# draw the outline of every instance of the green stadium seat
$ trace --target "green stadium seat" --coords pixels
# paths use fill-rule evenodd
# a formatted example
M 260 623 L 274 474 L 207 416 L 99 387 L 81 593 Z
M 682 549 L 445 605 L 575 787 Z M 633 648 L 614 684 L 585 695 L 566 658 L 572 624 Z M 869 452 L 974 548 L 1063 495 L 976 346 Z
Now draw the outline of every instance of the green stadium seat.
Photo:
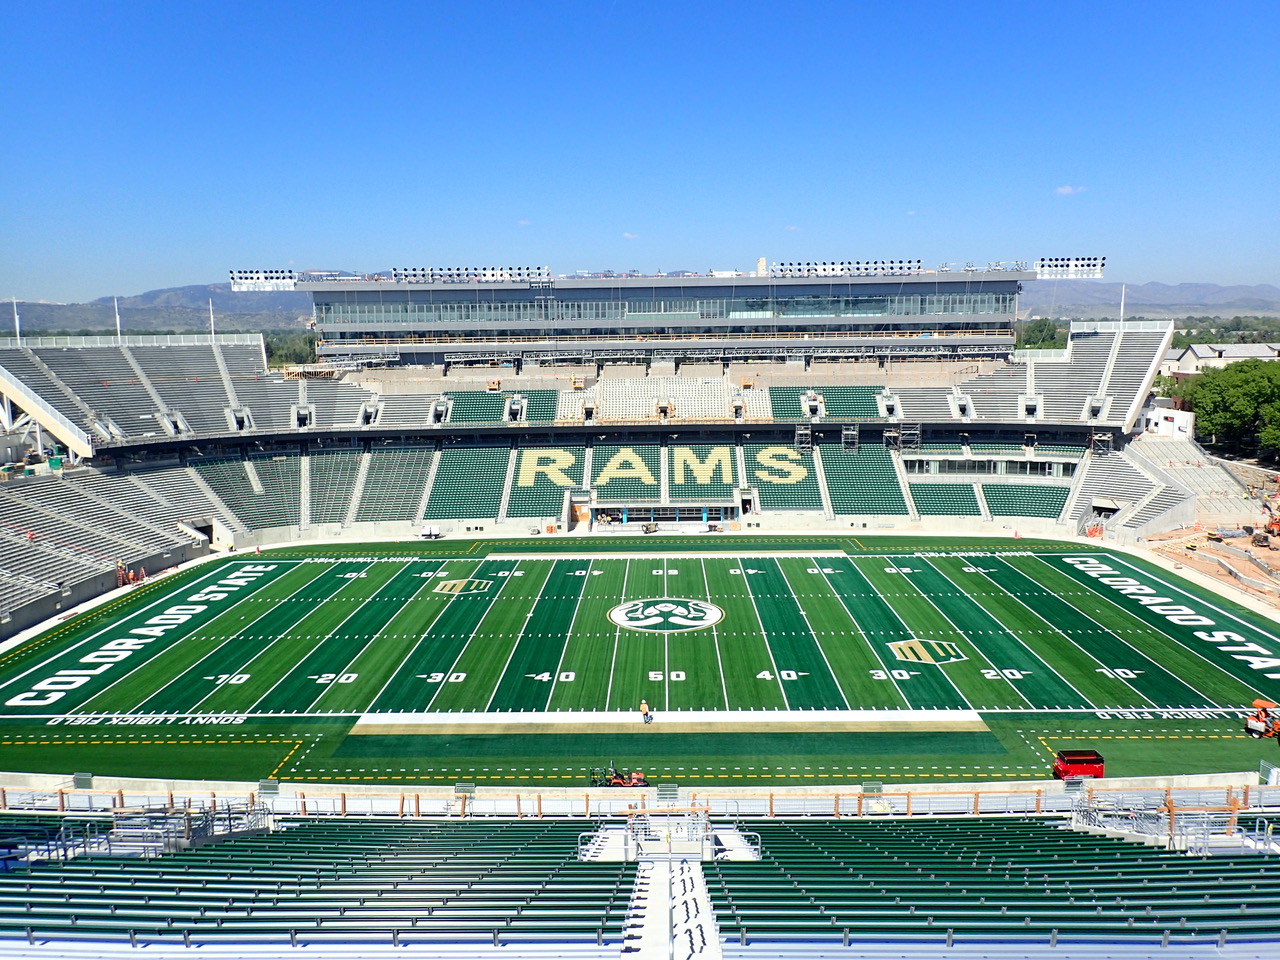
M 526 422 L 548 422 L 555 421 L 558 391 L 547 389 L 520 391 L 451 391 L 447 393 L 452 402 L 448 420 L 452 423 L 483 423 L 506 422 L 508 418 L 508 403 L 511 397 L 518 395 L 526 400 L 522 420 Z
M 992 516 L 1015 516 L 1056 518 L 1061 514 L 1069 494 L 1069 487 L 1037 484 L 1016 484 L 982 483 L 982 492 Z
M 747 444 L 744 448 L 748 485 L 756 488 L 759 493 L 760 506 L 764 509 L 794 511 L 823 510 L 823 503 L 811 453 L 798 451 L 787 445 Z
M 628 446 L 612 445 L 597 445 L 593 451 L 593 485 L 598 500 L 615 501 L 659 500 L 661 496 L 661 447 L 655 444 L 637 444 Z
M 449 446 L 441 451 L 439 464 L 424 515 L 424 519 L 496 519 L 500 507 L 510 454 L 509 447 L 469 447 Z
M 251 529 L 296 525 L 300 522 L 300 459 L 297 455 L 253 457 L 249 462 L 253 464 L 263 489 L 262 493 L 255 493 L 245 469 L 244 461 L 239 459 L 199 461 L 192 465 L 233 512 Z
M 585 446 L 527 446 L 519 448 L 506 516 L 513 518 L 558 518 L 562 512 L 566 489 L 582 487 Z M 570 481 L 568 486 L 561 484 L 561 479 Z
M 880 418 L 880 413 L 876 399 L 883 389 L 882 385 L 846 385 L 840 386 L 788 387 L 768 387 L 773 416 L 775 420 L 812 419 L 803 399 L 811 392 L 823 398 L 822 408 L 826 418 L 840 420 L 870 420 Z
M 311 518 L 312 523 L 339 522 L 344 520 L 352 498 L 360 461 L 360 450 L 313 451 L 310 456 L 311 486 L 310 496 Z
M 370 451 L 369 467 L 361 500 L 356 513 L 356 521 L 414 521 L 430 469 L 432 450 L 425 448 L 375 448 Z
M 286 822 L 283 831 L 238 837 L 156 858 L 98 857 L 37 865 L 14 874 L 0 874 L 0 936 L 31 933 L 39 938 L 125 940 L 132 930 L 140 939 L 201 942 L 227 938 L 285 940 L 293 930 L 312 936 L 389 938 L 390 930 L 412 930 L 416 936 L 488 941 L 496 930 L 509 939 L 571 939 L 620 941 L 636 873 L 635 863 L 580 863 L 575 854 L 582 821 L 469 821 L 335 820 L 309 818 Z
M 670 462 L 669 494 L 672 500 L 726 500 L 732 498 L 737 487 L 736 451 L 733 445 L 685 444 L 676 442 L 668 447 Z
M 982 516 L 982 512 L 972 483 L 910 483 L 911 496 L 920 515 Z
M 862 444 L 855 450 L 846 450 L 835 444 L 823 444 L 820 449 L 825 476 L 833 510 L 837 515 L 907 515 L 909 512 L 890 452 L 882 444 Z
M 1026 449 L 1023 445 L 1014 443 L 969 443 L 970 452 L 975 455 L 992 455 L 1007 454 L 1019 456 L 1024 456 Z
M 1083 457 L 1086 448 L 1082 445 L 1047 444 L 1037 444 L 1032 449 L 1036 456 L 1068 457 L 1077 458 Z

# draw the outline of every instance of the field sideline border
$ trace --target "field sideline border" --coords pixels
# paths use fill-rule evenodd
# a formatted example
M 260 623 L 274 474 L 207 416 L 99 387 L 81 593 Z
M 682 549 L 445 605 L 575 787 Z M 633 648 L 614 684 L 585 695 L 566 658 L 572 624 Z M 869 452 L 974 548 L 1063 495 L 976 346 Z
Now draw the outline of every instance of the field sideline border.
M 595 552 L 585 553 L 582 559 L 603 559 L 640 561 L 648 557 L 667 559 L 723 559 L 727 554 L 733 555 L 732 551 L 657 551 L 641 553 L 613 553 Z M 845 558 L 852 555 L 844 551 L 834 550 L 811 550 L 766 551 L 750 549 L 741 551 L 743 556 L 776 559 L 833 558 Z M 558 554 L 536 553 L 521 554 L 501 552 L 496 555 L 504 560 L 523 561 L 558 561 L 570 559 Z M 866 553 L 858 556 L 893 556 L 897 554 L 882 554 Z
M 0 665 L 18 647 L 34 638 L 46 643 L 62 632 L 61 628 L 79 627 L 89 615 L 100 616 L 131 599 L 160 588 L 173 578 L 187 575 L 203 565 L 223 561 L 238 557 L 238 553 L 218 552 L 209 554 L 163 570 L 149 576 L 143 583 L 116 587 L 98 596 L 85 601 L 44 621 L 26 628 L 10 637 L 0 641 Z
M 632 733 L 647 726 L 660 733 L 757 732 L 893 732 L 946 730 L 956 732 L 987 732 L 989 728 L 976 710 L 924 710 L 905 708 L 897 710 L 690 710 L 668 710 L 653 714 L 655 722 L 646 726 L 635 711 L 575 711 L 432 713 L 362 713 L 348 735 L 437 734 L 441 735 L 486 734 L 516 735 L 563 732 L 566 726 L 588 725 L 591 733 Z

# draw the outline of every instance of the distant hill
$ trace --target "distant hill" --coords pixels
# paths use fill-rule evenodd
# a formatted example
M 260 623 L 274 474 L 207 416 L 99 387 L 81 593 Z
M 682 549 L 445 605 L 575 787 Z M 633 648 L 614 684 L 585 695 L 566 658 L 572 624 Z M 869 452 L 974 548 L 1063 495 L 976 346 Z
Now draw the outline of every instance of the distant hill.
M 233 293 L 227 283 L 158 289 L 118 300 L 123 327 L 126 332 L 207 331 L 209 302 L 211 298 L 218 330 L 278 330 L 294 328 L 311 317 L 311 295 L 300 292 L 260 293 Z M 1280 317 L 1280 287 L 1270 284 L 1224 286 L 1198 283 L 1171 284 L 1153 283 L 1127 285 L 1125 313 L 1128 317 L 1173 318 L 1191 316 L 1213 316 L 1229 319 L 1236 316 Z M 1027 283 L 1020 298 L 1020 315 L 1060 318 L 1118 317 L 1121 286 L 1119 282 L 1047 280 Z M 114 331 L 115 323 L 111 297 L 86 303 L 70 304 L 18 302 L 24 333 L 35 334 L 44 331 L 95 332 Z M 6 311 L 0 309 L 0 336 L 9 334 Z
M 1280 287 L 1270 284 L 1224 286 L 1199 283 L 1167 284 L 1151 282 L 1125 285 L 1125 316 L 1131 317 L 1139 315 L 1155 319 L 1195 316 L 1213 316 L 1229 319 L 1236 316 L 1280 316 Z M 1118 317 L 1122 284 L 1115 282 L 1068 280 L 1043 280 L 1027 283 L 1019 299 L 1020 313 L 1023 317 L 1033 315 L 1060 318 L 1080 317 L 1085 318 Z
M 181 332 L 207 331 L 209 326 L 209 300 L 213 301 L 216 329 L 258 331 L 290 329 L 311 318 L 311 299 L 309 294 L 296 292 L 266 293 L 233 293 L 228 283 L 186 286 L 149 291 L 135 296 L 118 298 L 121 321 L 125 333 L 148 333 L 166 330 Z M 94 333 L 115 330 L 115 316 L 112 299 L 108 297 L 86 303 L 64 304 L 18 301 L 23 333 L 32 335 L 45 331 L 82 332 Z M 9 332 L 4 310 L 0 310 L 0 336 Z

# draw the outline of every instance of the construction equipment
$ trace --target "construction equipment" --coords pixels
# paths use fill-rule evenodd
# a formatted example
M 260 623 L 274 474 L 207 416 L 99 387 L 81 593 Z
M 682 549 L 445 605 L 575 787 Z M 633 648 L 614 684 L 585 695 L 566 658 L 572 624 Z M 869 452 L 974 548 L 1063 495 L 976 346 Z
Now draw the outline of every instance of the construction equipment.
M 1261 529 L 1261 531 L 1271 536 L 1280 536 L 1280 518 L 1277 518 L 1274 514 L 1269 512 Z
M 1280 517 L 1277 517 L 1273 506 L 1264 499 L 1262 504 L 1265 511 L 1261 524 L 1249 530 L 1252 534 L 1251 542 L 1253 546 L 1273 549 L 1270 537 L 1280 537 Z
M 620 769 L 611 761 L 609 768 L 592 768 L 590 782 L 592 787 L 624 787 L 639 788 L 651 786 L 649 782 L 642 771 L 638 770 L 628 771 Z
M 1280 517 L 1277 517 L 1275 508 L 1270 501 L 1262 499 L 1262 506 L 1265 512 L 1262 518 L 1262 523 L 1259 525 L 1258 530 L 1273 536 L 1280 536 Z
M 1274 738 L 1280 743 L 1280 705 L 1266 699 L 1255 699 L 1252 704 L 1255 709 L 1254 713 L 1245 719 L 1245 733 L 1253 739 Z

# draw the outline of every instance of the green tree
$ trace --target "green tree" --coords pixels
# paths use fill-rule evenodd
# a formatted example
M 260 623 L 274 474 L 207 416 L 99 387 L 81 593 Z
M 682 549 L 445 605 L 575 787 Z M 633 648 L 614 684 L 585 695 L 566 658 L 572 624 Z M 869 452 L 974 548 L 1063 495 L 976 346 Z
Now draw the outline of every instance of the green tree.
M 1061 348 L 1066 346 L 1065 336 L 1060 336 L 1060 332 L 1055 321 L 1047 318 L 1032 321 L 1026 324 L 1018 333 L 1016 344 L 1017 349 Z
M 1162 375 L 1158 375 L 1155 379 L 1153 386 L 1155 392 L 1158 396 L 1165 397 L 1175 396 L 1177 392 L 1178 379 L 1172 376 Z
M 264 331 L 263 335 L 269 364 L 273 366 L 296 364 L 315 363 L 317 335 L 309 331 Z
M 1174 394 L 1185 400 L 1196 415 L 1198 433 L 1211 436 L 1239 453 L 1250 453 L 1280 449 L 1280 363 L 1259 359 L 1250 359 L 1221 368 L 1209 370 L 1178 385 Z

